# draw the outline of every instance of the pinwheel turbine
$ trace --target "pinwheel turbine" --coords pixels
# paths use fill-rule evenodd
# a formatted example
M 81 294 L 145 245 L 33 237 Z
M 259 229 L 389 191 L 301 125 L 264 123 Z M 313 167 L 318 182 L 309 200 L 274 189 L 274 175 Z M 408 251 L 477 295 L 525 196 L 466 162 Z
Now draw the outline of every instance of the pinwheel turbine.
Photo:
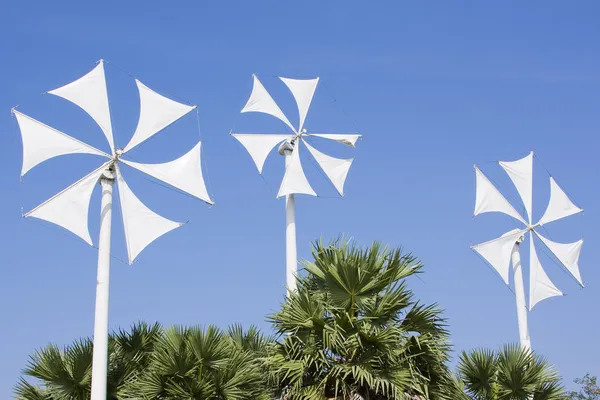
M 559 187 L 554 178 L 550 176 L 550 199 L 545 212 L 537 223 L 532 223 L 533 151 L 525 158 L 511 162 L 499 162 L 515 186 L 525 207 L 527 220 L 521 216 L 477 166 L 475 166 L 476 180 L 476 198 L 474 215 L 490 212 L 499 212 L 509 215 L 523 224 L 523 228 L 510 231 L 498 238 L 472 247 L 479 254 L 496 270 L 506 284 L 509 284 L 510 263 L 512 259 L 520 341 L 522 347 L 531 348 L 528 327 L 527 314 L 539 302 L 550 297 L 564 295 L 553 283 L 544 270 L 538 258 L 533 238 L 535 236 L 541 241 L 579 283 L 583 287 L 578 265 L 583 239 L 573 243 L 559 243 L 551 241 L 539 233 L 539 227 L 583 211 L 582 209 L 573 204 L 564 191 Z M 530 268 L 529 307 L 526 306 L 522 269 L 520 259 L 520 246 L 528 232 L 530 236 Z
M 188 153 L 173 161 L 159 164 L 141 164 L 123 158 L 129 151 L 196 108 L 167 98 L 153 91 L 136 79 L 140 97 L 140 113 L 137 127 L 130 141 L 124 149 L 115 149 L 103 63 L 102 59 L 93 70 L 79 79 L 49 93 L 63 98 L 75 104 L 89 114 L 100 127 L 110 146 L 110 155 L 13 109 L 20 128 L 23 142 L 23 163 L 21 176 L 40 163 L 56 156 L 80 153 L 96 155 L 107 159 L 102 165 L 70 186 L 23 215 L 52 222 L 72 232 L 91 245 L 92 241 L 88 229 L 88 213 L 90 200 L 96 183 L 100 182 L 102 191 L 95 316 L 92 382 L 92 400 L 106 400 L 108 316 L 110 258 L 113 182 L 117 181 L 128 253 L 129 264 L 133 262 L 140 252 L 153 241 L 164 234 L 182 225 L 156 214 L 137 198 L 125 182 L 119 168 L 121 162 L 210 204 L 214 204 L 207 193 L 202 174 L 200 160 L 201 142 L 197 143 Z
M 300 160 L 300 152 L 301 144 L 306 147 L 341 196 L 344 192 L 344 184 L 353 159 L 338 159 L 325 154 L 310 146 L 306 141 L 305 137 L 317 137 L 332 140 L 353 147 L 361 135 L 351 134 L 308 133 L 304 125 L 319 79 L 300 80 L 287 78 L 280 78 L 291 92 L 297 104 L 299 115 L 299 123 L 297 128 L 293 126 L 277 104 L 256 76 L 254 75 L 253 89 L 249 99 L 241 112 L 258 112 L 268 114 L 277 118 L 290 128 L 293 133 L 281 134 L 253 134 L 231 133 L 248 151 L 260 174 L 267 157 L 276 145 L 282 143 L 279 149 L 279 153 L 285 156 L 285 173 L 276 198 L 285 196 L 286 200 L 286 283 L 289 291 L 295 290 L 296 284 L 297 259 L 295 217 L 295 194 L 317 195 L 309 183 L 304 173 Z

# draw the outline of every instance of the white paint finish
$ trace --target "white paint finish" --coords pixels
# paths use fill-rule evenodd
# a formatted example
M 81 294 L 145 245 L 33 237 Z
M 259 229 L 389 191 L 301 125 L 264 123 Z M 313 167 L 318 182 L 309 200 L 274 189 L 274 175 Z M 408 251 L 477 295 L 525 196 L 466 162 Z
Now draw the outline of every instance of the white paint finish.
M 91 400 L 105 400 L 107 388 L 108 338 L 109 281 L 110 275 L 111 224 L 112 222 L 112 199 L 114 179 L 108 179 L 103 176 L 100 180 L 102 188 L 102 192 L 98 257 L 98 264 L 96 294 L 93 355 L 92 372 Z
M 528 310 L 525 301 L 525 297 L 522 268 L 520 254 L 520 241 L 514 244 L 512 252 L 512 261 L 514 276 L 514 280 L 516 303 L 518 323 L 520 343 L 522 348 L 531 349 L 531 346 L 528 327 Z
M 294 193 L 286 195 L 286 284 L 287 288 L 290 293 L 296 290 L 297 258 L 296 223 L 295 218 L 295 202 Z M 292 152 L 287 149 L 285 156 L 286 169 L 292 161 Z

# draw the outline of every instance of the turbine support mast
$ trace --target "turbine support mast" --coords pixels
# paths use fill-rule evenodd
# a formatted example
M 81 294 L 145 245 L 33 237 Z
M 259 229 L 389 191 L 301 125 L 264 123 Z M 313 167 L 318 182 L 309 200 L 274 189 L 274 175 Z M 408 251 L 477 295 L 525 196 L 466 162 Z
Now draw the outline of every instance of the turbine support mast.
M 107 388 L 108 356 L 108 320 L 109 298 L 110 262 L 113 184 L 115 179 L 114 161 L 108 166 L 99 179 L 99 183 L 102 187 L 100 225 L 96 295 L 93 347 L 92 379 L 91 386 L 91 400 L 105 400 Z
M 525 295 L 523 277 L 523 273 L 520 255 L 520 245 L 524 240 L 524 236 L 523 234 L 516 242 L 513 248 L 511 256 L 514 276 L 514 282 L 516 302 L 519 332 L 520 344 L 523 349 L 531 350 L 531 346 L 528 325 L 528 311 L 525 300 Z
M 190 151 L 177 159 L 164 163 L 137 163 L 120 157 L 192 111 L 196 106 L 180 103 L 158 94 L 134 78 L 139 93 L 140 109 L 138 124 L 128 144 L 123 149 L 115 149 L 104 67 L 104 63 L 101 59 L 92 71 L 74 81 L 47 93 L 60 97 L 79 107 L 91 117 L 102 131 L 110 147 L 110 153 L 106 153 L 13 109 L 13 113 L 19 125 L 23 142 L 23 161 L 21 171 L 21 177 L 32 168 L 49 159 L 68 154 L 90 154 L 106 158 L 101 166 L 28 212 L 23 216 L 41 219 L 56 224 L 78 236 L 88 244 L 93 245 L 88 226 L 89 206 L 96 183 L 102 187 L 98 252 L 91 391 L 91 400 L 106 400 L 108 363 L 108 318 L 113 185 L 118 184 L 129 265 L 133 263 L 142 250 L 159 237 L 183 225 L 154 213 L 139 200 L 127 185 L 117 164 L 121 162 L 156 179 L 210 204 L 214 204 L 209 196 L 202 176 L 200 142 Z
M 262 84 L 256 75 L 253 75 L 253 87 L 249 98 L 241 113 L 256 112 L 270 115 L 278 119 L 288 128 L 286 133 L 259 133 L 255 134 L 231 133 L 231 135 L 243 145 L 250 155 L 258 171 L 262 174 L 265 161 L 273 149 L 279 144 L 278 152 L 285 157 L 285 172 L 277 193 L 276 198 L 285 197 L 286 201 L 286 282 L 288 295 L 298 288 L 296 276 L 298 263 L 296 236 L 295 205 L 295 194 L 318 196 L 311 186 L 304 172 L 300 158 L 300 147 L 305 147 L 340 195 L 344 196 L 343 187 L 353 159 L 339 159 L 320 152 L 304 140 L 304 136 L 312 136 L 334 141 L 352 147 L 361 136 L 360 134 L 334 134 L 320 133 L 308 134 L 304 126 L 319 79 L 296 79 L 280 77 L 281 81 L 287 86 L 295 100 L 299 117 L 297 125 L 292 124 L 281 109 Z
M 295 218 L 295 201 L 294 194 L 288 194 L 286 197 L 286 286 L 289 294 L 296 290 L 297 258 L 296 223 Z M 288 140 L 285 140 L 279 147 L 278 152 L 285 157 L 285 165 L 286 171 L 291 160 L 292 153 L 296 144 L 297 136 Z
M 495 239 L 471 247 L 490 264 L 500 276 L 506 285 L 510 285 L 511 263 L 514 280 L 514 287 L 520 343 L 522 348 L 530 351 L 531 345 L 528 324 L 528 314 L 539 302 L 552 297 L 563 296 L 562 292 L 552 282 L 543 268 L 538 257 L 534 236 L 541 241 L 577 281 L 582 284 L 578 263 L 583 240 L 571 243 L 558 243 L 546 238 L 538 232 L 538 228 L 555 221 L 580 213 L 584 210 L 575 205 L 550 175 L 550 197 L 545 212 L 539 220 L 534 223 L 532 211 L 533 199 L 533 151 L 525 157 L 515 161 L 499 161 L 499 165 L 503 168 L 515 187 L 523 204 L 525 213 L 518 212 L 491 181 L 475 165 L 476 189 L 474 216 L 485 213 L 500 212 L 513 218 L 521 223 L 522 227 L 508 232 Z M 520 247 L 526 235 L 529 235 L 529 282 L 528 300 L 526 300 L 523 278 L 523 270 L 520 254 Z

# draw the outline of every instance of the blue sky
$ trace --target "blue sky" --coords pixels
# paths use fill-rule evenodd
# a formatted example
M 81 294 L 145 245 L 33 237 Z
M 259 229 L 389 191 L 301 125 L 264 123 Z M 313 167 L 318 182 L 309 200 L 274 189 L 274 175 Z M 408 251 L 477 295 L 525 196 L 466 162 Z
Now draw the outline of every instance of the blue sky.
M 518 341 L 514 296 L 468 246 L 494 237 L 513 227 L 508 217 L 488 214 L 472 219 L 474 199 L 473 164 L 478 163 L 520 210 L 517 192 L 494 160 L 515 160 L 535 150 L 534 217 L 541 217 L 549 195 L 548 170 L 586 213 L 548 226 L 554 241 L 586 239 L 579 264 L 587 288 L 582 289 L 543 253 L 541 260 L 551 278 L 568 296 L 541 302 L 529 317 L 533 348 L 556 364 L 567 383 L 587 372 L 598 374 L 600 275 L 597 265 L 600 254 L 597 163 L 600 96 L 600 5 L 592 1 L 569 3 L 554 1 L 483 3 L 460 1 L 450 3 L 319 1 L 287 2 L 122 2 L 6 3 L 1 14 L 0 117 L 3 194 L 0 198 L 2 262 L 0 278 L 0 318 L 1 322 L 0 397 L 7 398 L 31 352 L 51 341 L 62 345 L 92 333 L 97 252 L 74 236 L 47 224 L 21 218 L 21 208 L 29 209 L 100 164 L 93 156 L 71 156 L 46 162 L 28 173 L 20 185 L 21 145 L 17 124 L 8 111 L 13 107 L 105 150 L 109 149 L 98 127 L 80 110 L 59 98 L 38 95 L 84 75 L 100 57 L 131 73 L 156 90 L 198 104 L 210 192 L 217 202 L 214 208 L 151 183 L 133 170 L 123 171 L 131 187 L 147 205 L 168 218 L 191 222 L 147 247 L 133 266 L 128 266 L 119 209 L 114 212 L 110 327 L 126 327 L 138 319 L 169 324 L 256 324 L 268 331 L 265 315 L 276 309 L 284 296 L 284 202 L 274 200 L 284 161 L 274 152 L 265 165 L 265 182 L 261 179 L 244 149 L 227 134 L 233 128 L 245 132 L 281 129 L 266 115 L 238 115 L 252 88 L 251 73 L 257 73 L 293 121 L 298 120 L 290 95 L 273 76 L 323 78 L 305 126 L 310 130 L 364 133 L 356 150 L 323 142 L 318 148 L 338 156 L 356 156 L 342 201 L 310 162 L 304 159 L 309 179 L 325 198 L 297 198 L 298 256 L 310 257 L 310 240 L 345 233 L 364 245 L 376 240 L 414 252 L 426 265 L 425 275 L 410 284 L 422 301 L 437 302 L 445 309 L 456 351 Z M 134 130 L 139 109 L 133 80 L 112 66 L 106 66 L 116 142 L 123 147 Z M 168 161 L 192 147 L 198 137 L 195 117 L 191 114 L 130 154 L 138 162 Z M 97 244 L 99 192 L 95 190 L 90 209 L 90 231 Z

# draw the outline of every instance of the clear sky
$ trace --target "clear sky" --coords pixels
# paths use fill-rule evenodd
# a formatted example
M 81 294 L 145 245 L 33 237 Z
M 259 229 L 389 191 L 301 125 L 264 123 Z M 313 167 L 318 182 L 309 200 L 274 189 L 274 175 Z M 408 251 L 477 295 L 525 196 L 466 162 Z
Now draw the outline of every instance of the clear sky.
M 100 57 L 135 75 L 152 88 L 198 105 L 209 187 L 217 206 L 212 207 L 149 182 L 134 170 L 124 170 L 130 186 L 147 205 L 168 218 L 191 222 L 150 245 L 132 267 L 122 262 L 126 255 L 119 207 L 114 208 L 110 328 L 127 327 L 136 320 L 159 321 L 164 324 L 256 324 L 269 331 L 265 318 L 283 299 L 285 274 L 284 201 L 274 199 L 284 162 L 275 152 L 268 158 L 263 182 L 245 151 L 228 133 L 234 127 L 241 132 L 276 131 L 282 127 L 266 115 L 238 115 L 252 88 L 251 73 L 257 73 L 294 122 L 298 118 L 289 93 L 273 76 L 323 78 L 305 126 L 312 131 L 364 133 L 356 149 L 314 142 L 322 150 L 338 156 L 357 157 L 347 181 L 345 198 L 340 200 L 308 158 L 304 160 L 308 177 L 325 198 L 297 198 L 298 256 L 310 257 L 310 240 L 345 233 L 364 245 L 376 240 L 407 249 L 422 259 L 427 273 L 410 284 L 422 301 L 439 303 L 445 310 L 456 351 L 518 341 L 514 295 L 470 249 L 468 245 L 493 238 L 513 227 L 509 217 L 488 214 L 473 219 L 475 162 L 490 176 L 518 209 L 522 209 L 514 187 L 493 160 L 515 160 L 535 150 L 534 217 L 542 216 L 549 193 L 547 168 L 586 214 L 547 226 L 554 240 L 571 241 L 586 237 L 579 265 L 587 288 L 582 289 L 543 252 L 540 258 L 550 277 L 568 296 L 544 301 L 529 315 L 533 348 L 555 363 L 567 382 L 587 372 L 600 374 L 598 330 L 600 236 L 596 227 L 600 220 L 597 148 L 600 125 L 600 4 L 594 1 L 566 2 L 551 1 L 484 3 L 463 1 L 434 3 L 345 1 L 165 2 L 12 2 L 4 3 L 0 17 L 0 100 L 1 212 L 0 337 L 0 398 L 8 398 L 29 353 L 51 341 L 62 345 L 92 333 L 97 251 L 70 234 L 46 223 L 21 219 L 21 208 L 28 210 L 100 164 L 98 158 L 82 155 L 50 160 L 31 171 L 20 185 L 21 144 L 16 122 L 9 112 L 11 106 L 107 151 L 102 133 L 86 114 L 62 99 L 38 94 L 72 81 L 90 70 Z M 106 67 L 116 142 L 123 147 L 135 128 L 139 107 L 133 79 L 111 66 Z M 199 136 L 193 113 L 132 152 L 132 159 L 144 162 L 167 162 L 191 148 Z M 97 244 L 100 191 L 95 190 L 90 209 L 90 231 Z

